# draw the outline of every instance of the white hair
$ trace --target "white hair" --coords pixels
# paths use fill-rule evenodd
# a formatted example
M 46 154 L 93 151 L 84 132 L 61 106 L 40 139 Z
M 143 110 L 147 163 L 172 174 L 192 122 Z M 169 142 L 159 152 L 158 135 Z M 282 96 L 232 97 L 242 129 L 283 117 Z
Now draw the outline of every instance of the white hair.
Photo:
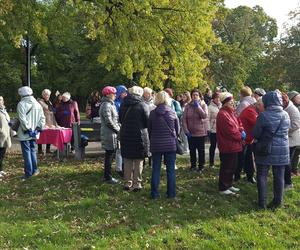
M 152 88 L 146 87 L 143 89 L 144 93 L 147 93 L 152 94 L 153 90 L 151 89 Z
M 46 94 L 50 96 L 51 95 L 51 91 L 49 89 L 45 89 L 42 91 L 42 95 Z
M 169 94 L 165 91 L 162 91 L 158 92 L 155 96 L 154 103 L 157 107 L 160 104 L 165 104 L 169 106 L 171 106 L 172 99 L 170 98 Z

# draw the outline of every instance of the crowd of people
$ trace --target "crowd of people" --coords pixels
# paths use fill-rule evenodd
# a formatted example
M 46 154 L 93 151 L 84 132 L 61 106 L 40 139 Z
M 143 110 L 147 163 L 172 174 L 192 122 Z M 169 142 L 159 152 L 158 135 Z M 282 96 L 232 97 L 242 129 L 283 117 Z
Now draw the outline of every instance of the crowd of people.
M 230 92 L 218 89 L 214 92 L 207 88 L 204 95 L 199 89 L 184 92 L 173 99 L 173 90 L 169 88 L 155 93 L 151 88 L 135 86 L 128 89 L 123 84 L 116 87 L 107 86 L 102 89 L 102 98 L 99 91 L 94 91 L 88 99 L 86 107 L 86 116 L 93 122 L 101 123 L 101 146 L 105 150 L 104 167 L 104 181 L 112 185 L 120 182 L 112 175 L 112 161 L 116 159 L 116 172 L 123 180 L 124 190 L 139 192 L 143 187 L 142 182 L 143 168 L 147 157 L 152 168 L 151 189 L 151 199 L 159 198 L 160 171 L 165 167 L 167 175 L 167 198 L 176 197 L 176 153 L 180 145 L 185 153 L 190 155 L 190 170 L 201 174 L 205 168 L 214 168 L 216 150 L 218 146 L 220 159 L 219 179 L 218 184 L 220 195 L 234 195 L 241 190 L 233 185 L 240 180 L 243 171 L 249 184 L 257 183 L 258 195 L 258 206 L 263 209 L 267 207 L 276 208 L 282 204 L 284 190 L 293 189 L 292 176 L 298 176 L 298 168 L 300 148 L 300 93 L 293 91 L 286 93 L 276 90 L 267 92 L 259 87 L 253 91 L 247 86 L 241 88 L 238 103 Z M 20 141 L 24 160 L 24 180 L 38 174 L 36 150 L 36 140 L 44 128 L 66 127 L 70 129 L 75 122 L 80 124 L 80 115 L 77 102 L 71 99 L 70 93 L 56 93 L 54 104 L 50 101 L 51 91 L 47 89 L 43 90 L 41 98 L 35 99 L 31 88 L 26 86 L 19 89 L 21 100 L 18 104 L 17 109 L 19 124 L 17 135 Z M 6 148 L 11 146 L 11 138 L 14 134 L 9 116 L 5 109 L 3 97 L 0 98 L 0 177 L 5 175 L 2 166 Z M 273 173 L 273 188 L 274 196 L 271 203 L 267 205 L 267 177 L 271 165 Z M 210 142 L 208 165 L 205 158 L 205 143 Z M 38 152 L 43 153 L 42 145 L 38 145 Z M 46 153 L 50 153 L 50 145 L 46 145 Z

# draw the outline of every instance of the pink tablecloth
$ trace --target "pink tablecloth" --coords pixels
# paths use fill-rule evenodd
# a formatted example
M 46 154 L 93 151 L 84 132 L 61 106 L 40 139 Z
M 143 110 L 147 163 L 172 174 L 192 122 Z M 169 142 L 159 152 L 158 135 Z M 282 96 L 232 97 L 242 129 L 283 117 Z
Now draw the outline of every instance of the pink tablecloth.
M 70 129 L 46 129 L 41 132 L 40 137 L 37 141 L 38 144 L 51 144 L 57 147 L 58 150 L 63 150 L 64 148 L 64 144 L 67 143 L 71 142 L 72 133 L 72 129 L 68 128 Z

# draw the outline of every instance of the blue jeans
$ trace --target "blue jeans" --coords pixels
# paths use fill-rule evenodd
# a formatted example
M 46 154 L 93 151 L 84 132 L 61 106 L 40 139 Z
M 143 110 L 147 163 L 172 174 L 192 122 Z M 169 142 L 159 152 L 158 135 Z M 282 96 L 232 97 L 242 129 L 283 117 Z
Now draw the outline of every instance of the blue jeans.
M 159 197 L 159 189 L 158 191 L 160 180 L 160 172 L 161 168 L 162 156 L 164 156 L 164 161 L 166 165 L 167 179 L 167 197 L 170 198 L 174 198 L 176 195 L 176 177 L 175 170 L 176 152 L 167 152 L 165 153 L 153 153 L 152 156 L 152 169 L 151 190 L 151 197 L 154 199 Z
M 284 181 L 284 174 L 286 166 L 272 166 L 273 178 L 273 192 L 274 196 L 273 198 L 273 202 L 276 206 L 281 204 L 283 199 Z M 257 178 L 258 196 L 258 200 L 259 206 L 264 207 L 266 206 L 267 192 L 267 179 L 270 166 L 266 165 L 257 165 Z
M 37 164 L 36 145 L 36 141 L 34 140 L 30 140 L 28 141 L 23 141 L 19 142 L 21 143 L 22 152 L 24 161 L 24 167 L 25 177 L 30 177 L 35 173 L 37 172 Z

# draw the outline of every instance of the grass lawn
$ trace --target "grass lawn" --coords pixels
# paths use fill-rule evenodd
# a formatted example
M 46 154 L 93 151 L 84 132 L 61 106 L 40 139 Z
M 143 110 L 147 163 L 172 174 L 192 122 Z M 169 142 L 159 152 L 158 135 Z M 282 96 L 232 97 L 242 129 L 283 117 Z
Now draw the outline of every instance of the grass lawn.
M 217 189 L 217 169 L 207 170 L 201 175 L 188 171 L 188 159 L 182 158 L 178 160 L 177 181 L 177 199 L 171 200 L 164 198 L 166 187 L 165 173 L 162 174 L 161 193 L 163 197 L 154 201 L 149 198 L 150 190 L 150 171 L 148 167 L 143 173 L 145 188 L 141 193 L 130 193 L 123 191 L 121 185 L 110 186 L 102 183 L 103 165 L 103 159 L 90 159 L 80 163 L 70 160 L 66 162 L 40 161 L 41 174 L 24 183 L 18 179 L 22 174 L 22 162 L 21 155 L 14 154 L 7 157 L 5 162 L 6 170 L 11 174 L 0 183 L 0 249 L 7 249 L 190 249 L 300 249 L 300 178 L 294 179 L 295 189 L 286 193 L 284 207 L 274 212 L 270 211 L 257 211 L 256 206 L 256 187 L 241 180 L 237 186 L 241 188 L 240 195 L 235 197 L 225 197 L 218 194 Z

